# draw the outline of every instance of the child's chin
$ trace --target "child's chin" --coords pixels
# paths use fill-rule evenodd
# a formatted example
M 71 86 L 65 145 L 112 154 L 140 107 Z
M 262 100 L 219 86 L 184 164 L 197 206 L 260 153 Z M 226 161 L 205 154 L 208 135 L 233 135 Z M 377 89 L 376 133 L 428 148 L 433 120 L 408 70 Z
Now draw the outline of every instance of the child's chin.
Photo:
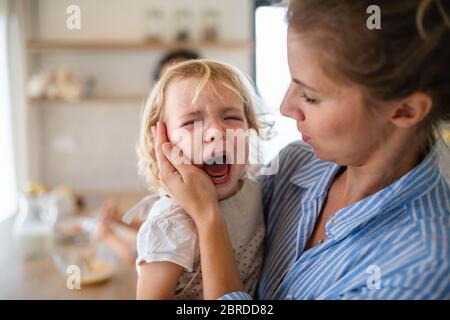
M 219 200 L 223 200 L 232 196 L 236 193 L 238 186 L 237 187 L 238 181 L 231 181 L 231 180 L 226 183 L 227 184 L 221 185 L 215 185 L 218 197 Z
M 221 191 L 217 190 L 218 199 L 219 201 L 224 200 L 230 197 L 235 193 L 230 190 L 225 191 L 219 190 Z
M 232 196 L 238 191 L 239 187 L 239 177 L 240 173 L 242 170 L 241 166 L 231 165 L 228 178 L 222 183 L 214 183 L 214 185 L 216 189 L 217 195 L 219 200 L 223 200 Z

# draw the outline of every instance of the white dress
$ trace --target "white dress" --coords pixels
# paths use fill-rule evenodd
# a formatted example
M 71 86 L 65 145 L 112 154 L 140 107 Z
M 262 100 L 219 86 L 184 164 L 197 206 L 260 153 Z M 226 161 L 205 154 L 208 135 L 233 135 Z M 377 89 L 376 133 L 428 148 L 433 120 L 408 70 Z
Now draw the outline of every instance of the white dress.
M 188 214 L 168 196 L 162 192 L 153 204 L 145 221 L 138 232 L 137 241 L 137 249 L 138 255 L 136 263 L 138 273 L 140 263 L 159 261 L 170 261 L 183 267 L 183 272 L 179 279 L 175 293 L 175 299 L 203 299 L 201 273 L 197 231 L 194 223 Z M 261 192 L 259 185 L 254 181 L 248 178 L 243 178 L 241 188 L 234 196 L 218 202 L 226 224 L 240 274 L 244 286 L 244 290 L 252 295 L 255 293 L 263 258 L 263 241 L 265 230 L 263 215 Z

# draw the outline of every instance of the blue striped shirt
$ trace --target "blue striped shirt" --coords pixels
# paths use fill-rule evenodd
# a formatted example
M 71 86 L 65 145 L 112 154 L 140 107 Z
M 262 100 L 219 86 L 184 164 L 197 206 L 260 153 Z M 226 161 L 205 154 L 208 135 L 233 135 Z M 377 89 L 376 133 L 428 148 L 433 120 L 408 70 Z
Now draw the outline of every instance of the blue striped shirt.
M 279 173 L 269 176 L 261 176 L 267 232 L 265 243 L 265 259 L 257 292 L 256 299 L 450 299 L 450 252 L 449 247 L 450 225 L 450 187 L 438 168 L 439 149 L 436 145 L 422 162 L 394 183 L 379 191 L 333 214 L 326 224 L 326 241 L 304 252 L 305 246 L 313 230 L 315 222 L 325 201 L 329 187 L 340 168 L 337 164 L 322 161 L 316 157 L 309 147 L 297 142 L 289 145 L 279 153 Z M 251 299 L 250 295 L 243 292 L 231 292 L 220 299 Z

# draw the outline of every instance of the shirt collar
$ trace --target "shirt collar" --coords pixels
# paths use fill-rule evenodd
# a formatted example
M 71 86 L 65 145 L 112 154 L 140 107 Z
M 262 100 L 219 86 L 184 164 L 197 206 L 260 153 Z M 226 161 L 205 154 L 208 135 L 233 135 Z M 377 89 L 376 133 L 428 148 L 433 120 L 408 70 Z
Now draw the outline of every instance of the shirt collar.
M 369 196 L 335 213 L 326 226 L 327 234 L 331 234 L 335 238 L 341 238 L 356 228 L 372 219 L 380 213 L 404 206 L 408 203 L 426 193 L 435 186 L 441 175 L 438 164 L 439 158 L 439 147 L 436 143 L 422 162 L 392 184 Z M 302 202 L 306 203 L 313 200 L 317 201 L 320 196 L 325 197 L 336 173 L 341 169 L 340 165 L 333 163 L 325 162 L 315 157 L 300 169 L 291 177 L 290 181 L 295 184 L 303 188 L 307 189 Z
M 439 159 L 439 147 L 437 143 L 422 161 L 421 163 L 390 185 L 352 205 L 337 212 L 333 218 L 335 219 L 331 224 L 327 226 L 327 231 L 331 232 L 335 238 L 342 238 L 356 228 L 366 223 L 378 215 L 397 209 L 403 208 L 409 203 L 430 191 L 438 182 L 441 176 L 438 163 Z

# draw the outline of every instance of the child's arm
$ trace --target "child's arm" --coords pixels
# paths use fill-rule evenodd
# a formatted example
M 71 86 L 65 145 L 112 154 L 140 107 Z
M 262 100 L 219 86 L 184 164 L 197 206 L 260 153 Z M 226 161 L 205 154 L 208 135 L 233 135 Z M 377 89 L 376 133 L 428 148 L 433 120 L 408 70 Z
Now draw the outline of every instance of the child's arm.
M 174 298 L 174 294 L 178 280 L 183 270 L 183 268 L 177 264 L 171 262 L 167 262 L 153 262 L 140 264 L 140 267 L 137 288 L 137 299 L 142 300 L 142 299 L 151 300 L 169 300 Z

